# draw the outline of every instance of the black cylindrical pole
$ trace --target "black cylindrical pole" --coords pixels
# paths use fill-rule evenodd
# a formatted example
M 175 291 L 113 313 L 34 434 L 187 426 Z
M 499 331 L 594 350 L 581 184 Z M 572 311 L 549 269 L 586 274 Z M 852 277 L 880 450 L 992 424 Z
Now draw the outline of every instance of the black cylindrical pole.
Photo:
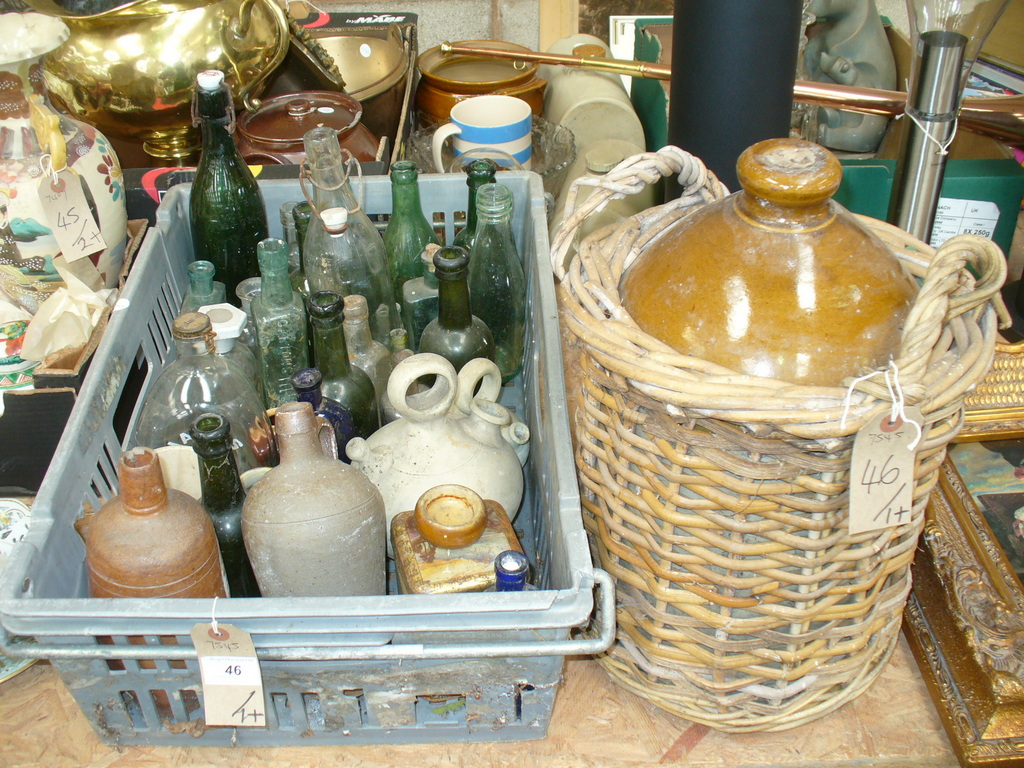
M 802 12 L 802 0 L 675 0 L 668 142 L 698 157 L 734 192 L 738 187 L 735 166 L 741 151 L 760 140 L 789 136 Z

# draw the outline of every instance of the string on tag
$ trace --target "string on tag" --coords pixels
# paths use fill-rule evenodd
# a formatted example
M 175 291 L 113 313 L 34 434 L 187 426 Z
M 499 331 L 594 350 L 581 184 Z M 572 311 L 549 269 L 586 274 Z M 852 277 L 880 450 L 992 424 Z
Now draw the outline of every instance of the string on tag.
M 218 624 L 216 616 L 216 607 L 219 596 L 215 596 L 213 599 L 211 611 L 211 631 L 214 636 L 220 637 L 221 633 L 218 627 Z
M 921 425 L 907 417 L 905 396 L 899 381 L 899 370 L 894 360 L 890 362 L 889 368 L 883 371 L 877 370 L 863 376 L 854 379 L 849 386 L 844 401 L 844 409 L 840 424 L 841 429 L 845 428 L 854 389 L 859 383 L 882 373 L 892 402 L 889 419 L 890 423 L 897 423 L 897 420 L 911 424 L 916 428 L 916 438 L 908 446 L 908 450 L 914 450 L 924 435 Z M 893 372 L 890 378 L 890 368 Z
M 39 160 L 40 169 L 44 177 L 49 175 L 51 186 L 56 189 L 59 183 L 58 170 L 53 167 L 52 161 L 52 157 L 50 153 L 44 153 Z

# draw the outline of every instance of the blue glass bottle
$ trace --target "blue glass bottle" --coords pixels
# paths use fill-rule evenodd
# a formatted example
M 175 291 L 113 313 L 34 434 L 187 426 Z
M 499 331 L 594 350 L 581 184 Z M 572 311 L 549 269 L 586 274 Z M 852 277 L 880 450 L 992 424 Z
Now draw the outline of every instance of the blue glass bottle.
M 346 463 L 350 463 L 345 450 L 349 440 L 357 435 L 351 411 L 332 398 L 324 396 L 321 389 L 322 375 L 317 368 L 304 368 L 293 374 L 291 381 L 299 402 L 309 402 L 317 415 L 324 417 L 332 425 L 336 438 L 339 458 Z

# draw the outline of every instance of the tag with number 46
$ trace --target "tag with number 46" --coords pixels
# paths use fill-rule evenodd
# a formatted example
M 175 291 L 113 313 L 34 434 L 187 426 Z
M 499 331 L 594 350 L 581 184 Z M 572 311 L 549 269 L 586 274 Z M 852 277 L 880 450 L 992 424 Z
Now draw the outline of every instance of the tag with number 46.
M 199 623 L 192 629 L 191 634 L 198 656 L 203 687 L 205 723 L 210 726 L 266 727 L 265 705 L 260 667 L 250 635 L 230 624 L 219 623 L 216 634 L 209 623 Z
M 909 447 L 919 443 L 921 416 L 917 408 L 906 408 L 906 421 L 898 417 L 892 422 L 888 410 L 872 419 L 856 434 L 851 458 L 849 514 L 849 528 L 851 535 L 909 523 L 912 515 L 916 450 Z

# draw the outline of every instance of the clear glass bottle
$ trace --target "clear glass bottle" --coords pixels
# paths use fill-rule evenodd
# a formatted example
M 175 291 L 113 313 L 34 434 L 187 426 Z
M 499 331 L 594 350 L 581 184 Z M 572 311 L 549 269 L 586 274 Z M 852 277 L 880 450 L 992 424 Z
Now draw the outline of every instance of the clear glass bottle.
M 478 188 L 488 183 L 494 183 L 497 166 L 495 162 L 489 159 L 480 159 L 472 162 L 466 166 L 465 171 L 467 175 L 468 197 L 466 212 L 467 222 L 465 227 L 456 234 L 452 244 L 463 248 L 467 251 L 471 250 L 477 227 L 477 205 L 476 200 Z
M 511 381 L 522 369 L 525 344 L 526 308 L 526 281 L 521 259 L 516 248 L 511 226 L 513 200 L 511 191 L 502 184 L 485 184 L 477 192 L 478 227 L 470 255 L 468 280 L 472 313 L 488 325 L 494 340 L 496 362 L 501 372 L 503 382 Z
M 171 330 L 178 358 L 163 369 L 151 386 L 139 415 L 135 437 L 135 445 L 157 448 L 167 445 L 187 445 L 192 441 L 188 431 L 192 423 L 199 414 L 214 410 L 226 418 L 235 437 L 234 446 L 236 460 L 240 473 L 262 466 L 276 465 L 277 453 L 265 407 L 252 382 L 233 365 L 215 353 L 210 317 L 200 313 L 190 313 L 176 317 Z
M 332 398 L 324 396 L 322 392 L 322 376 L 318 368 L 304 368 L 292 375 L 292 385 L 299 402 L 309 402 L 315 413 L 325 418 L 332 425 L 335 435 L 339 459 L 348 464 L 349 460 L 345 451 L 349 440 L 356 436 L 355 426 L 351 411 Z
M 408 332 L 404 329 L 394 329 L 391 334 L 391 371 L 402 361 L 415 354 L 408 346 Z M 381 397 L 381 412 L 382 426 L 389 423 L 401 417 L 390 400 L 386 386 Z M 425 389 L 420 382 L 415 382 L 409 389 L 409 394 L 417 394 Z
M 247 322 L 239 336 L 239 341 L 247 346 L 252 352 L 256 360 L 259 361 L 259 354 L 258 345 L 255 338 L 255 326 L 251 307 L 253 299 L 261 292 L 261 280 L 258 276 L 241 281 L 236 288 L 235 293 L 239 301 L 239 307 L 246 313 Z
M 402 288 L 406 281 L 422 276 L 425 270 L 420 257 L 425 247 L 431 243 L 438 245 L 439 241 L 430 223 L 423 212 L 418 184 L 418 171 L 415 163 L 408 160 L 400 160 L 392 164 L 390 176 L 391 181 L 392 213 L 383 237 L 386 248 L 392 284 L 395 294 L 395 301 L 401 304 L 403 300 Z
M 259 362 L 250 347 L 240 341 L 241 335 L 247 330 L 248 318 L 244 311 L 225 302 L 223 303 L 200 307 L 199 311 L 210 318 L 214 335 L 215 352 L 236 366 L 249 380 L 253 381 L 258 392 L 263 397 Z
M 495 348 L 491 332 L 483 321 L 471 314 L 469 290 L 467 282 L 469 258 L 465 250 L 457 247 L 443 247 L 434 256 L 435 273 L 439 282 L 439 316 L 430 322 L 424 330 L 420 340 L 419 353 L 430 352 L 440 355 L 450 361 L 457 371 L 470 360 L 480 357 L 494 360 Z
M 309 313 L 313 327 L 316 365 L 323 377 L 322 392 L 351 411 L 358 437 L 366 438 L 380 427 L 379 410 L 372 381 L 363 371 L 350 363 L 344 332 L 343 299 L 341 295 L 330 291 L 319 291 L 312 294 L 308 302 Z
M 281 445 L 282 463 L 262 477 L 250 490 L 243 508 L 243 537 L 264 597 L 313 596 L 384 595 L 386 588 L 386 523 L 384 503 L 379 491 L 360 471 L 324 454 L 318 435 L 318 426 L 311 405 L 305 402 L 286 403 L 277 411 L 276 426 Z
M 387 346 L 378 342 L 370 335 L 366 299 L 360 295 L 352 294 L 344 298 L 344 321 L 343 325 L 350 362 L 368 375 L 373 383 L 378 406 L 386 389 L 392 366 L 391 353 Z
M 309 296 L 309 283 L 306 279 L 306 274 L 302 267 L 302 251 L 303 245 L 306 241 L 306 233 L 309 229 L 309 220 L 313 213 L 313 207 L 303 200 L 291 207 L 292 226 L 295 230 L 295 249 L 289 251 L 289 259 L 295 258 L 297 260 L 290 272 L 292 276 L 292 287 L 301 294 L 304 302 Z
M 204 260 L 198 260 L 189 264 L 188 269 L 189 287 L 183 299 L 179 314 L 198 311 L 201 306 L 226 302 L 226 293 L 224 283 L 214 280 L 215 268 L 211 262 Z
M 283 239 L 287 244 L 289 249 L 289 270 L 290 280 L 294 289 L 304 296 L 303 290 L 304 278 L 301 263 L 301 248 L 294 210 L 300 204 L 294 200 L 280 205 L 279 216 L 282 227 Z
M 402 313 L 411 349 L 418 349 L 419 340 L 426 325 L 438 315 L 438 282 L 434 271 L 433 256 L 440 246 L 428 245 L 421 254 L 421 259 L 424 263 L 424 272 L 422 276 L 407 281 L 403 286 Z
M 252 307 L 258 344 L 260 351 L 259 357 L 265 402 L 270 409 L 295 399 L 291 385 L 291 376 L 298 370 L 309 366 L 308 346 L 306 332 L 306 318 L 301 297 L 292 288 L 288 273 L 288 248 L 281 239 L 267 238 L 259 243 L 258 249 L 261 275 L 261 292 L 253 301 Z
M 235 289 L 239 282 L 258 273 L 256 249 L 257 243 L 268 236 L 268 224 L 262 195 L 259 186 L 238 150 L 232 137 L 235 124 L 235 117 L 231 91 L 220 70 L 206 70 L 197 75 L 193 118 L 202 126 L 202 151 L 191 188 L 190 207 L 191 234 L 195 258 L 212 262 L 232 301 L 236 298 Z
M 260 592 L 244 544 L 241 528 L 241 517 L 245 493 L 231 447 L 232 441 L 229 423 L 219 414 L 211 412 L 199 415 L 191 426 L 189 432 L 198 461 L 203 506 L 213 522 L 224 566 L 230 597 L 260 597 Z
M 386 249 L 381 235 L 363 210 L 350 185 L 344 159 L 335 130 L 323 125 L 304 134 L 304 142 L 313 188 L 313 206 L 320 216 L 311 220 L 303 245 L 303 267 L 311 292 L 329 290 L 343 295 L 358 294 L 366 296 L 371 318 L 371 333 L 376 340 L 386 344 L 390 330 L 401 325 L 387 263 Z M 332 223 L 328 224 L 328 209 L 345 210 L 344 217 L 336 212 L 330 215 Z

